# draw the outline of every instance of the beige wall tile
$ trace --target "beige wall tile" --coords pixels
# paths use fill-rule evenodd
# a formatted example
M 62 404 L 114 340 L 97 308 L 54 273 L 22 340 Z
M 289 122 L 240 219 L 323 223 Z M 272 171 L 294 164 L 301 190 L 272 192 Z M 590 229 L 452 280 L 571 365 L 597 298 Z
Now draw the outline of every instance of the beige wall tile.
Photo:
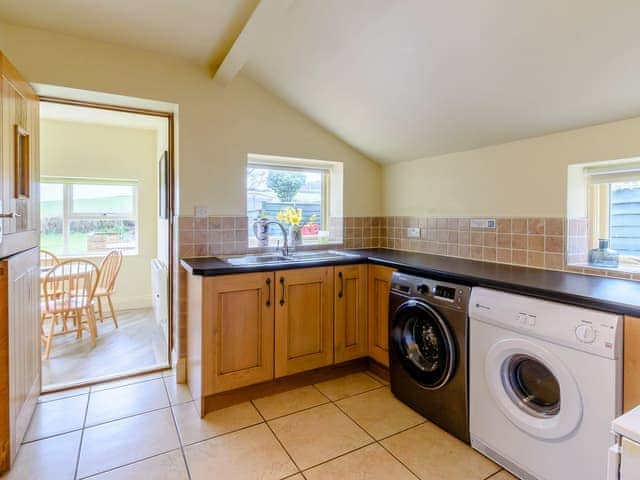
M 543 252 L 533 251 L 527 251 L 527 265 L 534 267 L 544 267 L 545 263 L 544 254 Z
M 531 235 L 532 234 L 545 234 L 545 218 L 528 218 L 527 221 L 527 233 Z
M 517 234 L 523 234 L 527 233 L 527 223 L 526 219 L 520 218 L 512 218 L 511 221 L 511 232 Z
M 498 248 L 511 248 L 511 237 L 512 237 L 510 233 L 499 233 L 497 236 L 497 244 L 496 244 Z
M 563 252 L 564 241 L 564 237 L 560 236 L 545 236 L 545 246 L 544 251 L 552 253 L 559 253 Z
M 527 236 L 522 234 L 513 234 L 511 237 L 511 242 L 512 240 L 511 247 L 512 249 L 516 249 L 525 250 L 527 247 Z
M 496 261 L 502 263 L 511 263 L 512 261 L 511 253 L 511 249 L 498 248 L 496 252 Z
M 512 263 L 518 265 L 526 265 L 527 263 L 527 251 L 525 250 L 519 250 L 515 249 L 513 250 L 512 251 Z
M 545 235 L 564 235 L 564 225 L 565 221 L 561 218 L 546 218 L 545 221 Z
M 486 247 L 496 247 L 496 233 L 492 232 L 484 232 L 483 239 L 483 245 Z

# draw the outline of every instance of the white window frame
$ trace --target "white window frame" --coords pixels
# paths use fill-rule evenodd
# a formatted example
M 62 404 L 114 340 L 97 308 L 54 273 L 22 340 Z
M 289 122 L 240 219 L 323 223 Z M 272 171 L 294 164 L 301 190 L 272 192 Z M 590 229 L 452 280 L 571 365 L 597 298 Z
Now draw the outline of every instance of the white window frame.
M 41 183 L 59 184 L 63 185 L 63 252 L 57 256 L 62 257 L 83 257 L 104 256 L 104 252 L 74 252 L 69 250 L 70 242 L 70 222 L 76 220 L 102 220 L 107 219 L 111 220 L 134 221 L 136 226 L 135 233 L 135 249 L 128 249 L 123 251 L 123 255 L 134 256 L 139 254 L 140 246 L 139 197 L 139 184 L 138 180 L 122 179 L 113 179 L 82 177 L 65 177 L 45 176 L 40 179 Z M 81 184 L 90 185 L 106 185 L 129 186 L 133 187 L 133 211 L 131 215 L 118 214 L 102 212 L 78 213 L 73 213 L 73 186 Z
M 330 230 L 330 217 L 342 218 L 343 188 L 343 163 L 341 162 L 257 154 L 248 154 L 245 175 L 249 168 L 256 168 L 305 172 L 314 172 L 322 174 L 321 195 L 321 215 L 320 224 L 322 230 Z M 254 236 L 250 217 L 248 232 L 250 249 L 257 246 L 257 241 Z M 305 245 L 313 245 L 317 242 L 302 239 Z M 342 243 L 341 235 L 339 241 L 334 241 L 329 243 Z M 247 198 L 247 192 L 245 188 L 245 202 Z M 245 212 L 248 212 L 245 204 Z

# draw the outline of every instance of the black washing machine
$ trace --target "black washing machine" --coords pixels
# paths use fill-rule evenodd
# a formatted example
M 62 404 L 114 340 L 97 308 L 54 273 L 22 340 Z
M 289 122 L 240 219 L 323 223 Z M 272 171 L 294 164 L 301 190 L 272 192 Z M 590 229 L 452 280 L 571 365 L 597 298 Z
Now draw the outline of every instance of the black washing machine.
M 468 302 L 471 289 L 467 287 L 413 276 L 395 272 L 391 283 L 389 317 L 389 349 L 391 390 L 397 398 L 427 418 L 464 442 L 469 444 L 467 351 L 468 313 Z

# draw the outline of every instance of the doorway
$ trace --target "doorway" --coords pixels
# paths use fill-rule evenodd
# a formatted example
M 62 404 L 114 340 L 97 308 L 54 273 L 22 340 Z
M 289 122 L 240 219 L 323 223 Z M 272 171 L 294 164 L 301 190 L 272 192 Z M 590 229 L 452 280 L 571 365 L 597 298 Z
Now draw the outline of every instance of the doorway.
M 171 312 L 173 176 L 172 134 L 173 118 L 171 113 L 126 108 L 41 97 L 40 112 L 40 160 L 41 278 L 43 301 L 42 385 L 45 392 L 105 381 L 170 367 L 172 331 Z M 60 313 L 55 309 L 57 280 L 62 274 L 67 285 L 76 286 L 81 277 L 65 279 L 73 264 L 96 271 L 91 314 Z M 81 325 L 95 322 L 95 334 Z

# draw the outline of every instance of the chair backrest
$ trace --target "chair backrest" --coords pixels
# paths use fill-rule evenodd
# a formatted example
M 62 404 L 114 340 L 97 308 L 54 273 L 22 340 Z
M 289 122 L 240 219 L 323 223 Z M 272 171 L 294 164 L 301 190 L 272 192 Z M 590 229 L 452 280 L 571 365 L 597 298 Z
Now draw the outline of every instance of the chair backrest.
M 44 310 L 51 310 L 51 305 L 71 305 L 71 308 L 79 308 L 88 307 L 91 303 L 93 299 L 99 279 L 99 271 L 97 266 L 93 262 L 86 260 L 73 259 L 61 262 L 53 267 L 45 276 L 43 282 L 44 306 Z
M 41 267 L 52 267 L 60 263 L 58 257 L 50 251 L 41 249 L 40 252 L 40 263 Z
M 100 265 L 100 278 L 98 286 L 103 289 L 108 293 L 112 293 L 115 288 L 115 284 L 123 259 L 123 255 L 121 251 L 117 250 L 112 250 L 105 256 Z

